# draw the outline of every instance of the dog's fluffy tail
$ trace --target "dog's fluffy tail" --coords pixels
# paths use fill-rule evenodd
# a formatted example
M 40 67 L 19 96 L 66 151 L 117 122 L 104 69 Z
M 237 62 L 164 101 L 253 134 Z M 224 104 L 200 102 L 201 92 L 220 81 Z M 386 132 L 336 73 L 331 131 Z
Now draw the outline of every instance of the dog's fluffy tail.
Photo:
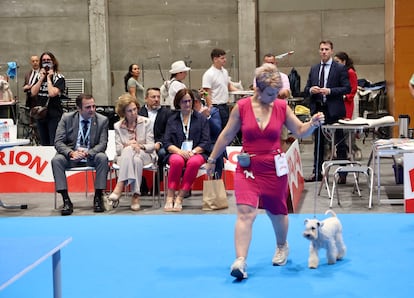
M 325 215 L 330 214 L 333 216 L 331 217 L 336 217 L 336 214 L 333 210 L 329 209 L 325 212 Z

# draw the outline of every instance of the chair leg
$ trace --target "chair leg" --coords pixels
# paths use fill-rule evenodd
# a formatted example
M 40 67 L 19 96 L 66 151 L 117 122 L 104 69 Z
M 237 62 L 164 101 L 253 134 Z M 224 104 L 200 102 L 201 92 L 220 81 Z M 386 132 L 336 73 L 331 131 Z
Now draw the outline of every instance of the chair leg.
M 167 195 L 168 185 L 168 170 L 165 166 L 163 170 L 164 180 L 163 178 L 164 186 L 164 203 L 165 205 Z
M 85 171 L 85 199 L 89 198 L 88 197 L 88 171 Z
M 333 183 L 330 199 L 330 203 L 329 208 L 332 208 L 334 196 L 336 183 L 335 182 L 335 175 L 334 177 Z
M 54 196 L 54 209 L 57 210 L 57 192 L 55 187 Z
M 372 197 L 373 193 L 374 177 L 373 172 L 371 168 L 369 168 L 367 172 L 369 173 L 368 177 L 370 178 L 370 191 L 369 202 L 369 206 L 368 206 L 370 210 L 372 207 Z
M 152 202 L 153 200 L 152 206 L 154 209 L 155 205 L 155 198 L 156 186 L 158 183 L 158 187 L 160 183 L 159 178 L 158 169 L 152 169 L 153 177 L 152 176 L 153 180 L 152 195 Z M 158 208 L 162 207 L 161 206 L 160 193 L 160 189 L 158 192 Z
M 362 196 L 360 191 L 359 184 L 359 173 L 357 174 L 358 173 L 353 173 L 355 183 L 355 187 L 354 191 L 356 189 L 358 193 L 359 197 L 361 197 Z

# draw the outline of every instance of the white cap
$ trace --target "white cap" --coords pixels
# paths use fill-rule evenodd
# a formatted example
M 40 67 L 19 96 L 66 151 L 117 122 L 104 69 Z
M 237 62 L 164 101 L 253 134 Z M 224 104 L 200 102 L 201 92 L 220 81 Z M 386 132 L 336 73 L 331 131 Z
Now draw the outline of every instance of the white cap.
M 180 60 L 179 61 L 175 61 L 175 62 L 171 64 L 171 69 L 168 71 L 172 74 L 175 74 L 181 72 L 186 72 L 190 70 L 191 70 L 191 68 L 186 66 L 184 61 Z

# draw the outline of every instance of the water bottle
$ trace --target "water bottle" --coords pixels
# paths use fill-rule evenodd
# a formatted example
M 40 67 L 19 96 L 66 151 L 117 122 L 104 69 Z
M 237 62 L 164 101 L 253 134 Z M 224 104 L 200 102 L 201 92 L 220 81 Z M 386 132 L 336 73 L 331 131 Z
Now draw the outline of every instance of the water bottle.
M 0 123 L 0 143 L 4 143 L 5 142 L 4 135 L 6 129 L 5 124 L 6 123 Z
M 4 142 L 9 142 L 10 140 L 10 128 L 7 122 L 4 122 L 4 129 L 3 134 Z

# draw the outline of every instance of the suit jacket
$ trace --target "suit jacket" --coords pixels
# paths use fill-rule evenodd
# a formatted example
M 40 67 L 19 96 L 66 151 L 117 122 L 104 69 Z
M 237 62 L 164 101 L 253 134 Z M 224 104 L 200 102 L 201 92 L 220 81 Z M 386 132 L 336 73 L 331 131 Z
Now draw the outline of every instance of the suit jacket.
M 345 66 L 334 61 L 332 61 L 326 84 L 326 88 L 330 88 L 331 92 L 330 94 L 326 96 L 326 113 L 325 117 L 326 123 L 332 123 L 336 122 L 340 119 L 345 117 L 345 108 L 343 96 L 351 91 L 347 70 Z M 310 87 L 319 85 L 319 76 L 321 65 L 320 63 L 311 67 L 305 89 L 306 96 L 310 96 L 310 108 L 312 116 L 316 112 L 320 111 L 318 103 L 322 103 L 323 99 L 322 95 L 318 94 L 310 94 Z
M 194 110 L 191 115 L 191 119 L 189 135 L 189 140 L 193 140 L 193 148 L 198 146 L 204 149 L 203 155 L 206 160 L 211 149 L 210 133 L 209 124 L 207 118 Z M 168 146 L 174 145 L 180 148 L 182 143 L 185 139 L 185 135 L 183 130 L 182 123 L 180 116 L 180 112 L 176 111 L 168 120 L 166 130 L 164 138 L 164 148 L 168 151 Z M 170 155 L 171 154 L 167 154 L 166 160 L 167 162 Z
M 64 113 L 57 127 L 55 139 L 55 148 L 58 154 L 62 154 L 68 158 L 69 158 L 69 153 L 75 149 L 79 131 L 79 118 L 80 116 L 78 111 L 74 111 L 72 112 Z M 90 144 L 88 154 L 88 158 L 93 159 L 96 154 L 100 152 L 105 153 L 107 147 L 108 137 L 108 127 L 109 121 L 107 117 L 99 113 L 95 113 L 95 116 L 92 118 L 90 132 Z
M 165 132 L 167 124 L 168 119 L 171 114 L 171 110 L 165 107 L 161 107 L 157 112 L 154 125 L 154 142 L 156 143 L 158 142 L 163 144 L 164 143 L 163 139 Z M 148 110 L 146 106 L 143 106 L 140 110 L 138 114 L 141 116 L 148 117 Z
M 26 94 L 26 101 L 25 106 L 30 108 L 36 106 L 37 104 L 37 96 L 32 96 L 31 93 L 31 89 L 24 91 Z M 33 70 L 31 70 L 25 74 L 24 81 L 24 85 L 22 86 L 29 84 L 29 81 L 32 74 Z

